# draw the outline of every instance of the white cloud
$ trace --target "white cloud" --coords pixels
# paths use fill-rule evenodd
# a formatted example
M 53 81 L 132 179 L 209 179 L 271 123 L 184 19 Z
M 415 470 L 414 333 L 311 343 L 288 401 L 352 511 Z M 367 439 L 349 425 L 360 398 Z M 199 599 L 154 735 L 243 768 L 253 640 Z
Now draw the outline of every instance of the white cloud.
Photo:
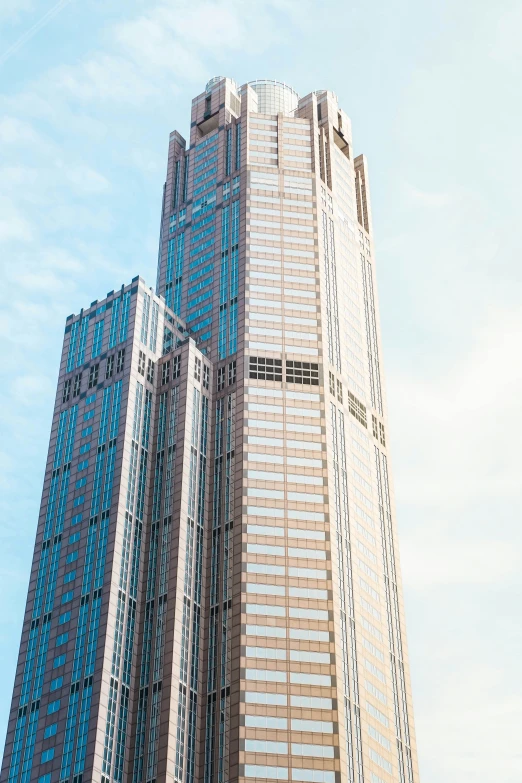
M 29 242 L 32 238 L 32 228 L 29 222 L 17 208 L 6 199 L 0 199 L 0 243 L 4 243 L 14 240 L 24 242 Z
M 405 484 L 400 486 L 401 502 L 431 504 L 438 510 L 450 504 L 453 508 L 464 506 L 475 500 L 491 500 L 501 493 L 519 493 L 521 468 L 520 449 L 512 433 L 522 428 L 522 411 L 519 404 L 522 394 L 522 365 L 513 358 L 517 356 L 522 339 L 522 313 L 518 310 L 499 310 L 491 308 L 485 322 L 475 327 L 475 344 L 465 352 L 457 348 L 442 373 L 439 365 L 435 365 L 423 375 L 416 366 L 409 373 L 395 374 L 390 378 L 389 390 L 392 425 L 400 423 L 401 437 L 393 444 L 397 459 L 409 467 Z
M 0 142 L 4 144 L 22 144 L 29 143 L 34 144 L 39 138 L 30 123 L 25 122 L 15 117 L 5 116 L 0 119 Z
M 34 0 L 4 0 L 0 6 L 0 19 L 9 22 L 17 22 L 26 13 L 35 9 Z
M 401 557 L 405 584 L 409 589 L 420 590 L 439 586 L 504 584 L 518 578 L 521 565 L 521 557 L 509 541 L 500 541 L 493 537 L 476 540 L 470 540 L 469 536 L 463 537 L 443 520 L 431 521 L 427 527 L 420 526 L 418 530 L 403 537 L 401 545 Z
M 75 190 L 87 194 L 97 194 L 108 190 L 110 186 L 108 179 L 100 173 L 85 165 L 79 164 L 72 167 L 65 166 L 66 176 L 75 187 Z
M 24 375 L 16 377 L 11 384 L 11 394 L 23 405 L 32 405 L 37 398 L 53 393 L 53 386 L 50 380 L 47 376 Z

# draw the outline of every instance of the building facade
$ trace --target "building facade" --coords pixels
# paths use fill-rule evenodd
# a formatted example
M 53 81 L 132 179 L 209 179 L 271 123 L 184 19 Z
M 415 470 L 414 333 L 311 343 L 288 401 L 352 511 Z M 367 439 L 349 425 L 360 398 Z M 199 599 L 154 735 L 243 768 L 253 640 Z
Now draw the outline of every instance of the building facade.
M 239 87 L 231 79 L 216 77 L 193 102 L 189 144 L 177 131 L 171 134 L 162 215 L 156 293 L 139 278 L 67 320 L 44 487 L 2 773 L 7 783 L 160 783 L 220 783 L 281 780 L 321 783 L 419 783 L 388 440 L 367 164 L 364 156 L 354 157 L 350 121 L 331 92 L 318 91 L 301 98 L 283 82 L 259 81 Z

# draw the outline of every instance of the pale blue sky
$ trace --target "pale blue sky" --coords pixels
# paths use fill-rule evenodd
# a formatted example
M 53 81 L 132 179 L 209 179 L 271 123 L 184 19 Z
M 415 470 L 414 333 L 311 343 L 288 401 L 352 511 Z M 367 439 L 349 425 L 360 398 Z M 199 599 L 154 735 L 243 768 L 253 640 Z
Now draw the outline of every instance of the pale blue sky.
M 88 0 L 2 0 L 0 7 L 0 261 L 2 266 L 0 452 L 1 523 L 0 532 L 0 736 L 3 743 L 30 565 L 65 317 L 139 274 L 154 285 L 160 208 L 169 132 L 175 128 L 187 136 L 190 102 L 212 75 L 229 75 L 241 83 L 256 78 L 278 78 L 303 94 L 322 87 L 334 90 L 353 123 L 355 153 L 369 158 L 382 321 L 413 686 L 422 783 L 521 783 L 522 765 L 521 483 L 520 447 L 522 382 L 521 162 L 522 4 L 479 0 L 408 0 L 352 2 L 296 0 Z

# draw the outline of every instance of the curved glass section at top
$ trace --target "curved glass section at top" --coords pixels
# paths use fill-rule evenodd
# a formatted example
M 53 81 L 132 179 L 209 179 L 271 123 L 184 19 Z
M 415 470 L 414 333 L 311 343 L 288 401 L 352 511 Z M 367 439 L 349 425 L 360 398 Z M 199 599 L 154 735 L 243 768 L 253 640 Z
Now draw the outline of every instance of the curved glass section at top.
M 273 80 L 263 79 L 247 83 L 258 94 L 258 112 L 265 114 L 273 114 L 282 113 L 292 115 L 298 107 L 299 96 L 296 91 L 285 83 Z

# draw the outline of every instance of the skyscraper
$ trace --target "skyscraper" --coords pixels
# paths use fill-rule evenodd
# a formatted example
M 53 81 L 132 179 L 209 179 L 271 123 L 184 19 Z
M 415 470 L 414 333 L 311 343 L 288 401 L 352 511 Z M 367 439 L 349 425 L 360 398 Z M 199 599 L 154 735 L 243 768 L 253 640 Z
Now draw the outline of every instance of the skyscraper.
M 418 776 L 389 453 L 367 165 L 364 156 L 354 157 L 350 121 L 331 92 L 320 90 L 301 98 L 283 82 L 256 81 L 239 88 L 231 79 L 216 77 L 193 102 L 189 146 L 177 131 L 171 134 L 163 205 L 156 293 L 139 278 L 67 319 L 42 501 L 2 773 L 7 783 L 148 783 L 164 781 L 218 783 L 282 780 L 316 783 L 418 783 Z

